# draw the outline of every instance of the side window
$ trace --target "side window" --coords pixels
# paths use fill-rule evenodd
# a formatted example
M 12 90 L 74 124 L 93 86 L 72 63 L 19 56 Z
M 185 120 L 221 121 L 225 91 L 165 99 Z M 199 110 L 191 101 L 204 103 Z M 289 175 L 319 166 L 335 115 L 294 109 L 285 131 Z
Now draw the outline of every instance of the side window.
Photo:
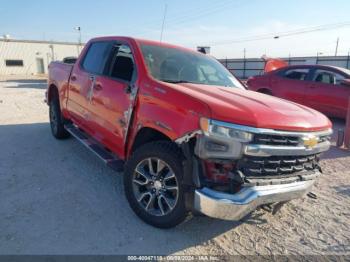
M 91 44 L 83 61 L 82 66 L 84 69 L 90 73 L 97 74 L 103 74 L 105 69 L 106 63 L 111 51 L 112 43 L 110 42 L 96 42 Z
M 330 71 L 322 70 L 318 69 L 317 71 L 316 69 L 313 79 L 313 81 L 326 84 L 339 85 L 341 84 L 342 80 L 346 79 L 345 78 L 343 75 Z
M 290 79 L 297 80 L 305 81 L 307 78 L 309 71 L 309 69 L 301 68 L 299 69 L 291 69 L 284 71 L 281 75 L 282 77 Z
M 129 82 L 132 80 L 134 73 L 135 68 L 133 56 L 130 47 L 126 45 L 118 45 L 115 47 L 115 51 L 112 58 L 112 63 L 110 69 L 110 74 L 109 74 L 111 77 L 121 79 Z

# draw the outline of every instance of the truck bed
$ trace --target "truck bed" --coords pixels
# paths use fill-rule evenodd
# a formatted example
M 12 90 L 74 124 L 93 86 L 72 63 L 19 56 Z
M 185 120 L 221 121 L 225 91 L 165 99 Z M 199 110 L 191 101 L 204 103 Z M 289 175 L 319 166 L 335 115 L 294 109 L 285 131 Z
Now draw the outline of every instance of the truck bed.
M 73 69 L 74 64 L 69 64 L 57 61 L 55 61 L 50 63 L 49 68 L 49 83 L 55 83 L 56 86 L 60 88 L 60 87 L 67 86 L 69 83 L 70 76 Z

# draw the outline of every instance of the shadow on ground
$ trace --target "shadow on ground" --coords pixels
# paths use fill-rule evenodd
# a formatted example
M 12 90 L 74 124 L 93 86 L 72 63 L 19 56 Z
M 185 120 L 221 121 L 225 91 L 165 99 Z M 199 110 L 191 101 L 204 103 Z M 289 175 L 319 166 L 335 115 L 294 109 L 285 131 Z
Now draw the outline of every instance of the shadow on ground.
M 29 79 L 27 80 L 16 79 L 12 80 L 8 80 L 1 82 L 0 81 L 0 85 L 1 85 L 6 88 L 23 88 L 46 89 L 47 87 L 47 80 L 40 80 L 42 79 L 34 80 Z
M 339 148 L 334 145 L 336 144 L 338 137 L 338 131 L 340 130 L 344 130 L 345 126 L 345 120 L 343 119 L 335 118 L 331 118 L 331 120 L 333 124 L 333 133 L 332 138 L 331 140 L 333 145 L 332 145 L 330 150 L 322 154 L 322 159 L 334 159 L 341 158 L 345 157 L 350 156 L 350 151 L 346 149 L 342 148 Z
M 47 83 L 47 80 L 45 79 L 10 79 L 3 82 L 10 82 L 25 83 Z
M 0 154 L 0 254 L 150 254 L 169 254 L 210 241 L 215 237 L 239 226 L 242 222 L 230 222 L 217 220 L 204 217 L 192 217 L 178 227 L 168 230 L 160 230 L 147 225 L 137 218 L 131 210 L 125 198 L 122 183 L 122 175 L 116 173 L 106 166 L 74 139 L 58 141 L 51 136 L 48 123 L 17 125 L 0 125 L 0 143 L 2 147 Z M 254 214 L 245 218 L 243 222 L 253 224 L 266 223 L 264 219 Z

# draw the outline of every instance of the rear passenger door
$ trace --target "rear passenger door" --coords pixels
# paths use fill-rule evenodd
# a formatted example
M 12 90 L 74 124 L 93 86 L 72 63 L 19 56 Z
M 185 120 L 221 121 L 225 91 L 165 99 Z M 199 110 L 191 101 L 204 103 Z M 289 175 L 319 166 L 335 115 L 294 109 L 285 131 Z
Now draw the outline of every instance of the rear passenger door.
M 312 81 L 306 93 L 306 99 L 308 102 L 310 107 L 322 112 L 329 116 L 345 118 L 347 109 L 348 100 L 350 93 L 350 88 L 341 84 L 342 80 L 343 80 L 347 77 L 340 72 L 334 70 L 318 69 L 314 69 L 312 76 Z
M 86 52 L 82 59 L 76 63 L 71 74 L 67 107 L 72 116 L 73 120 L 82 128 L 89 133 L 92 133 L 94 129 L 91 125 L 91 97 L 95 84 L 97 75 L 104 75 L 106 68 L 106 64 L 113 46 L 113 42 L 109 41 L 105 41 L 101 42 L 91 42 L 87 48 Z
M 310 71 L 308 68 L 303 67 L 299 68 L 294 67 L 292 68 L 287 68 L 280 71 L 275 76 L 271 78 L 271 84 L 274 95 L 292 101 L 302 104 L 304 104 L 304 99 L 305 93 L 307 89 Z
M 132 112 L 133 100 L 135 97 L 135 90 L 134 83 L 136 80 L 136 68 L 133 55 L 130 46 L 124 43 L 119 43 L 115 42 L 107 62 L 105 74 L 96 76 L 95 83 L 95 87 L 91 97 L 90 106 L 95 135 L 98 140 L 119 156 L 124 156 L 124 147 Z

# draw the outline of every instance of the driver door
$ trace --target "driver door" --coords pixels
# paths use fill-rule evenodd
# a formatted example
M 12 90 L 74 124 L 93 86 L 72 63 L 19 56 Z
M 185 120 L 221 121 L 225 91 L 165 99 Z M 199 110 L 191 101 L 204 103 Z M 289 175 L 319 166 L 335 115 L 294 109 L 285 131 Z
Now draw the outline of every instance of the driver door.
M 108 148 L 119 156 L 124 156 L 125 144 L 132 112 L 133 104 L 135 96 L 135 91 L 134 84 L 136 77 L 136 68 L 131 48 L 126 44 L 121 44 L 115 43 L 112 50 L 104 75 L 96 76 L 94 88 L 90 103 L 91 117 L 94 127 L 97 139 Z

